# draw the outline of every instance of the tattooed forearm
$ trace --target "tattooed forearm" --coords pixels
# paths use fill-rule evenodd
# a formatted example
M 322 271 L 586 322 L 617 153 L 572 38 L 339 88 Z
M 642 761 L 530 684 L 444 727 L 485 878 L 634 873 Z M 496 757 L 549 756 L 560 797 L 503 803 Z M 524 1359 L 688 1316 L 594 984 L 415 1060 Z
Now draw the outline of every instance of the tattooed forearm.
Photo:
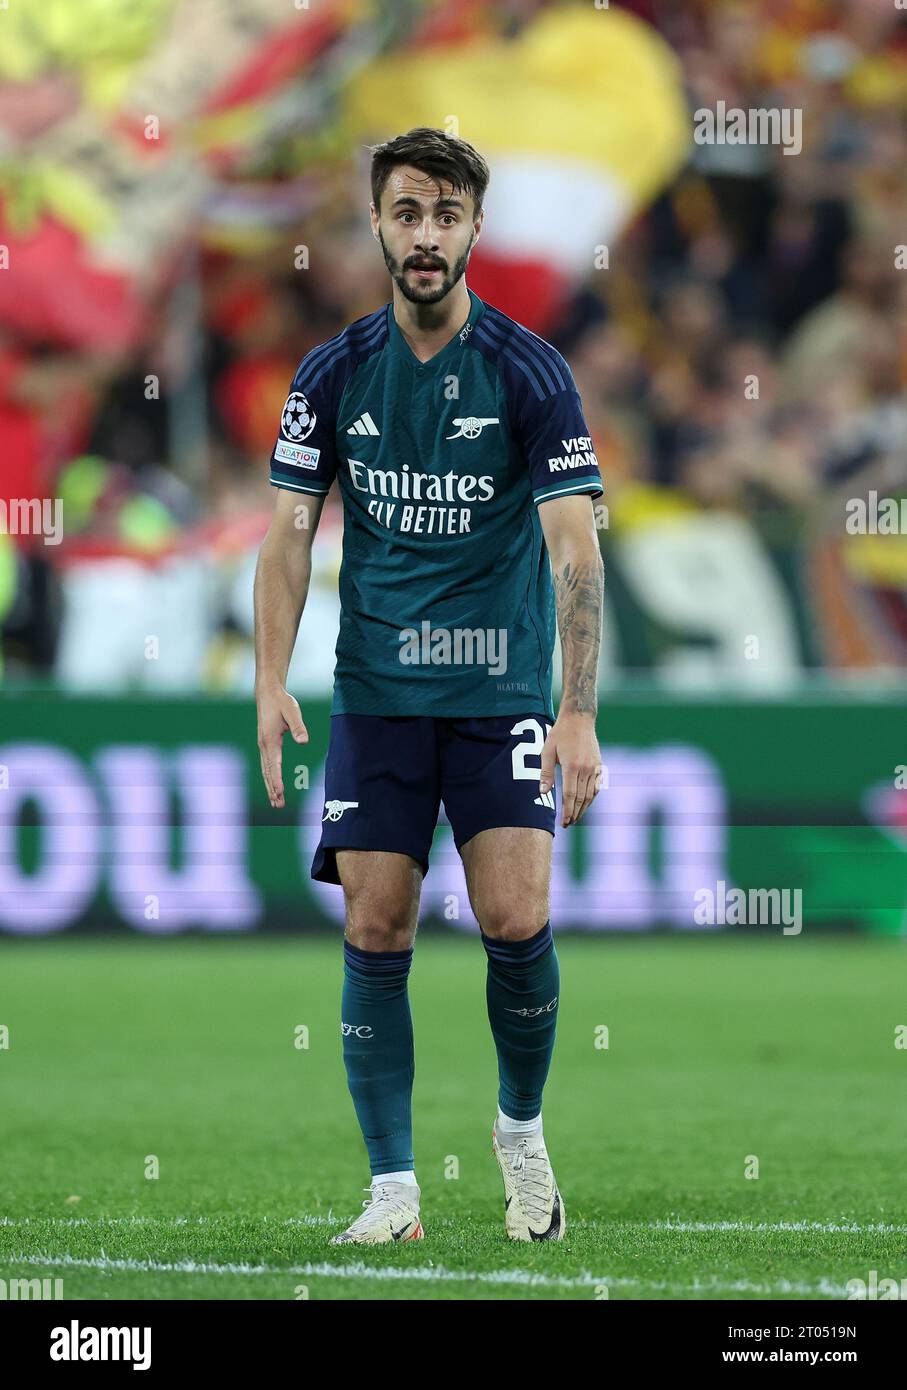
M 596 553 L 587 557 L 567 559 L 554 573 L 557 620 L 562 650 L 563 680 L 561 710 L 595 714 L 597 706 L 597 672 L 602 623 L 603 581 L 603 566 L 600 554 Z

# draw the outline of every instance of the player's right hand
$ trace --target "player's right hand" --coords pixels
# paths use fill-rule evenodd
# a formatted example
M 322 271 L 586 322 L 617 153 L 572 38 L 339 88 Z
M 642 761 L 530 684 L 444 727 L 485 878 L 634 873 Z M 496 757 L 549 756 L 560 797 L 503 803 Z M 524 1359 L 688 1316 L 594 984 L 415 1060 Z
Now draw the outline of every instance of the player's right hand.
M 256 690 L 256 699 L 258 722 L 258 743 L 263 778 L 272 808 L 282 809 L 285 804 L 282 770 L 282 739 L 288 730 L 297 743 L 307 743 L 309 736 L 302 718 L 299 702 L 280 685 L 266 691 Z

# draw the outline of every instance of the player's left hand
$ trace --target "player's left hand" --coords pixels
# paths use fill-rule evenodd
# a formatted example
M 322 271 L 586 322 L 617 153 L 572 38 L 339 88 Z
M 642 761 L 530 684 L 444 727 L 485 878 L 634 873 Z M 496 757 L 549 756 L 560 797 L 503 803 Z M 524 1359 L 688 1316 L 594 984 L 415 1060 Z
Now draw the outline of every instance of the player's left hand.
M 601 754 L 595 730 L 594 715 L 574 712 L 561 712 L 549 733 L 542 750 L 540 788 L 542 794 L 554 786 L 555 763 L 560 764 L 562 772 L 562 826 L 567 827 L 578 822 L 600 789 L 602 781 Z

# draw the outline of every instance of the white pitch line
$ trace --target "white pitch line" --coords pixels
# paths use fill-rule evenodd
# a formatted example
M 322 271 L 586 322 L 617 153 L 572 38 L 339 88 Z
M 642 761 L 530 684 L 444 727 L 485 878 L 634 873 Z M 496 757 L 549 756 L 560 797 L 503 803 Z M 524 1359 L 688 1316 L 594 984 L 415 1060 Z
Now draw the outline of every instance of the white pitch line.
M 875 1223 L 800 1221 L 757 1222 L 728 1220 L 712 1221 L 678 1221 L 667 1219 L 651 1222 L 628 1220 L 605 1221 L 597 1218 L 588 1219 L 574 1218 L 573 1227 L 581 1229 L 597 1228 L 618 1231 L 633 1229 L 685 1233 L 731 1232 L 760 1234 L 769 1233 L 884 1234 L 907 1234 L 907 1225 L 882 1222 Z M 137 1216 L 78 1218 L 44 1217 L 0 1217 L 0 1227 L 11 1226 L 47 1225 L 61 1227 L 137 1225 L 194 1226 L 226 1221 L 295 1226 L 346 1225 L 353 1217 L 336 1217 L 329 1211 L 328 1215 L 305 1215 L 293 1218 L 243 1217 L 230 1212 L 215 1216 L 177 1216 L 169 1217 Z M 452 1217 L 433 1221 L 433 1226 L 453 1224 Z
M 20 1218 L 0 1217 L 0 1227 L 11 1226 L 48 1225 L 68 1228 L 88 1226 L 146 1225 L 187 1226 L 203 1225 L 221 1221 L 245 1223 L 270 1223 L 283 1226 L 312 1226 L 349 1224 L 350 1219 L 342 1219 L 331 1215 L 305 1215 L 296 1218 L 278 1219 L 267 1217 L 248 1217 L 238 1216 L 234 1213 L 225 1213 L 218 1216 L 181 1216 L 165 1217 L 147 1216 L 95 1217 L 91 1218 L 29 1217 Z
M 832 1234 L 907 1234 L 907 1226 L 882 1222 L 876 1223 L 801 1221 L 757 1222 L 725 1220 L 712 1222 L 659 1220 L 654 1222 L 625 1222 L 603 1223 L 595 1221 L 588 1224 L 609 1225 L 692 1233 L 726 1232 L 761 1233 L 791 1232 L 795 1233 L 818 1232 Z
M 575 1276 L 548 1275 L 516 1269 L 488 1271 L 456 1271 L 433 1265 L 408 1268 L 389 1266 L 372 1267 L 360 1262 L 338 1265 L 323 1261 L 286 1266 L 240 1263 L 213 1263 L 188 1260 L 170 1262 L 150 1260 L 112 1259 L 105 1256 L 85 1258 L 63 1255 L 30 1254 L 6 1257 L 5 1263 L 10 1266 L 21 1264 L 120 1271 L 244 1275 L 313 1275 L 343 1278 L 372 1278 L 382 1280 L 416 1280 L 428 1282 L 461 1281 L 546 1287 L 594 1287 L 609 1282 L 603 1278 L 586 1273 Z
M 596 1276 L 585 1272 L 577 1276 L 546 1275 L 524 1270 L 459 1271 L 433 1265 L 410 1268 L 391 1266 L 370 1266 L 360 1262 L 338 1265 L 323 1261 L 291 1266 L 254 1265 L 243 1263 L 207 1263 L 188 1260 L 173 1262 L 109 1258 L 105 1256 L 84 1259 L 66 1255 L 56 1256 L 32 1254 L 8 1256 L 6 1263 L 11 1267 L 20 1264 L 56 1268 L 75 1268 L 122 1272 L 292 1276 L 306 1276 L 398 1282 L 411 1281 L 430 1283 L 464 1282 L 525 1287 L 592 1288 L 643 1288 L 668 1292 L 740 1292 L 767 1295 L 782 1293 L 808 1296 L 818 1294 L 832 1298 L 844 1298 L 847 1292 L 846 1286 L 824 1278 L 812 1283 L 794 1282 L 783 1279 L 761 1285 L 746 1280 L 694 1279 L 691 1283 L 652 1281 L 631 1277 Z

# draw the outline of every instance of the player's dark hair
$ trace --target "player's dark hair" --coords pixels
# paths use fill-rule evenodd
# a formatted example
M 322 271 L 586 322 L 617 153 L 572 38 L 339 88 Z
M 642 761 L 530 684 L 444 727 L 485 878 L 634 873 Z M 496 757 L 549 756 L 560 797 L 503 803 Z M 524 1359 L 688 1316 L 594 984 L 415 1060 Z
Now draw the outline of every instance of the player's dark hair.
M 380 199 L 393 168 L 409 164 L 437 181 L 443 180 L 453 185 L 454 189 L 472 195 L 476 218 L 480 214 L 491 172 L 485 160 L 471 144 L 442 130 L 429 127 L 416 127 L 408 132 L 372 148 L 371 182 L 372 198 L 376 208 L 380 208 Z

